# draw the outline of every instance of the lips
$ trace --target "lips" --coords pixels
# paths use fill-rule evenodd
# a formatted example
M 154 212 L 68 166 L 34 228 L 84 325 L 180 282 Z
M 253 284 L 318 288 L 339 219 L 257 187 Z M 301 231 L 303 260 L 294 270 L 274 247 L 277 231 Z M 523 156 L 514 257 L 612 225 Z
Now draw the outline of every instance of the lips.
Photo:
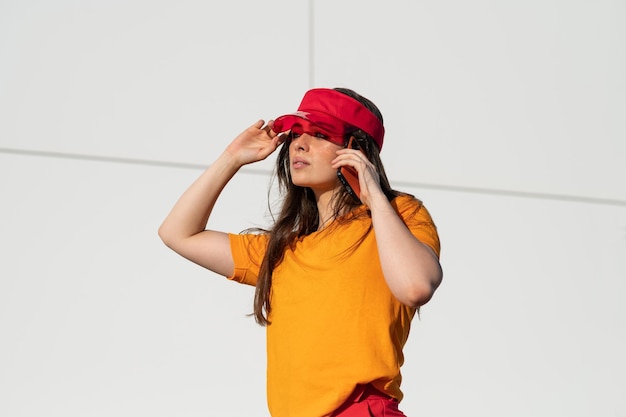
M 291 164 L 293 168 L 297 169 L 299 168 L 303 168 L 309 165 L 309 164 L 306 160 L 302 158 L 297 157 L 293 159 Z

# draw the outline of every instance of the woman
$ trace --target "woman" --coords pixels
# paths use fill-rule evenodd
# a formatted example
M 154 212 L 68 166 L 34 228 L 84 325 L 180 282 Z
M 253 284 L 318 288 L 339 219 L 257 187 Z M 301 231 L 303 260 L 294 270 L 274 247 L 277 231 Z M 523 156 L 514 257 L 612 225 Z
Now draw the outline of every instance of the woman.
M 361 416 L 404 416 L 397 406 L 403 395 L 400 389 L 403 348 L 408 336 L 411 321 L 419 307 L 429 301 L 443 278 L 439 260 L 439 241 L 436 228 L 426 208 L 412 196 L 392 190 L 386 177 L 379 155 L 384 139 L 383 117 L 377 107 L 369 100 L 349 89 L 310 89 L 305 95 L 297 111 L 267 122 L 258 121 L 236 137 L 216 161 L 184 192 L 159 229 L 159 234 L 165 244 L 184 257 L 232 280 L 256 286 L 254 316 L 259 324 L 267 326 L 267 390 L 269 411 L 275 417 Z M 223 188 L 242 166 L 263 160 L 283 144 L 277 159 L 276 171 L 283 198 L 281 210 L 272 229 L 255 233 L 231 234 L 205 229 L 209 216 Z M 350 191 L 338 177 L 338 171 L 348 180 L 351 172 L 359 178 Z

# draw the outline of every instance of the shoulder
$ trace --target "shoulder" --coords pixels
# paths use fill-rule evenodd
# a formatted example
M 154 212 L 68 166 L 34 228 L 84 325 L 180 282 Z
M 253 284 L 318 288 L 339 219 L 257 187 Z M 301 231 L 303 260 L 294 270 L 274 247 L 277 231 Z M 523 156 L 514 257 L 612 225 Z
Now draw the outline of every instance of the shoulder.
M 391 201 L 391 204 L 401 217 L 405 220 L 411 220 L 417 218 L 424 220 L 433 221 L 423 202 L 412 195 L 402 193 Z
M 417 239 L 426 244 L 439 256 L 440 251 L 440 243 L 437 228 L 429 212 L 424 205 L 422 201 L 409 194 L 402 194 L 394 199 L 391 203 L 398 213 L 398 214 Z

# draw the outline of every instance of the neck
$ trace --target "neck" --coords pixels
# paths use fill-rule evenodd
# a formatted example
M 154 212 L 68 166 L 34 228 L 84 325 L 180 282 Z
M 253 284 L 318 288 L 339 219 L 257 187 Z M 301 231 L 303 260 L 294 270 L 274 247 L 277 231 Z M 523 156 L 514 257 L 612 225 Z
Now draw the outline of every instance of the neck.
M 335 212 L 332 206 L 332 201 L 335 194 L 337 190 L 331 190 L 320 193 L 315 193 L 318 211 L 318 230 L 320 230 L 333 221 L 334 219 Z

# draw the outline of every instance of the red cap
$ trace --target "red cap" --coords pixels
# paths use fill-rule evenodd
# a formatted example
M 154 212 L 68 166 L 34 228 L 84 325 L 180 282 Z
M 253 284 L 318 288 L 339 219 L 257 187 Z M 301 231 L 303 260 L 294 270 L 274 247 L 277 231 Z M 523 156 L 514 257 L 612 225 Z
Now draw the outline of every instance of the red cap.
M 363 131 L 372 137 L 380 150 L 383 144 L 384 134 L 384 127 L 381 121 L 368 109 L 355 99 L 338 91 L 331 89 L 320 88 L 307 91 L 304 96 L 297 112 L 281 116 L 275 119 L 273 130 L 278 133 L 290 130 L 293 125 L 304 119 L 329 132 L 342 135 L 355 128 Z

